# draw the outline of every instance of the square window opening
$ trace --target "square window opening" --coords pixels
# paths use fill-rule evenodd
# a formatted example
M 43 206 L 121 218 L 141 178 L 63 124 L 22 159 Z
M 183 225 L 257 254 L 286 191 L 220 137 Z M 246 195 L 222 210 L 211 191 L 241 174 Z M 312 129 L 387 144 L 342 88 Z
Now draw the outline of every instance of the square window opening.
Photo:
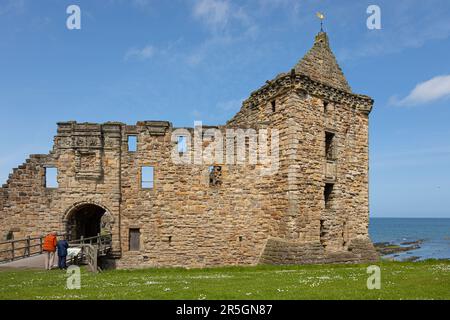
M 154 187 L 154 167 L 149 166 L 145 166 L 141 168 L 141 188 L 144 189 L 153 189 Z
M 140 251 L 140 238 L 141 232 L 140 234 L 140 229 L 136 228 L 130 228 L 129 231 L 129 251 Z
M 49 167 L 47 168 L 45 168 L 45 187 L 49 189 L 53 189 L 58 188 L 58 172 L 57 168 Z
M 137 136 L 133 135 L 129 135 L 131 136 L 128 136 L 128 151 L 131 152 L 136 152 L 137 150 Z
M 209 178 L 210 186 L 220 186 L 222 183 L 222 167 L 220 166 L 210 166 L 209 169 Z
M 187 137 L 185 136 L 178 136 L 177 139 L 178 152 L 181 153 L 186 153 L 187 151 Z

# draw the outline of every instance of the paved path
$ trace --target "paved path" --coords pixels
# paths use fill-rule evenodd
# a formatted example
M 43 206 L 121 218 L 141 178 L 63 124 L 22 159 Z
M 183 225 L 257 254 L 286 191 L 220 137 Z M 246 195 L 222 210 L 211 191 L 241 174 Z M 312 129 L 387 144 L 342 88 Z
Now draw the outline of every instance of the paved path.
M 46 255 L 43 254 L 35 256 L 32 257 L 14 261 L 8 263 L 0 264 L 0 270 L 5 269 L 40 269 L 44 270 L 45 260 L 45 256 Z M 55 267 L 57 267 L 57 262 L 58 258 L 56 256 L 55 258 Z

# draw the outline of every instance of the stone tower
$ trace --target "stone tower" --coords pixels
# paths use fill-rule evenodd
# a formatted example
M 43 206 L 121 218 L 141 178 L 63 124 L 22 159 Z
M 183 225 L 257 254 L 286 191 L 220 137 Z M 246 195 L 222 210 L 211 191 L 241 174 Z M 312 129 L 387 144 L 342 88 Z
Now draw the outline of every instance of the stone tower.
M 368 140 L 369 116 L 374 102 L 370 97 L 353 93 L 330 47 L 328 36 L 325 32 L 320 32 L 315 38 L 314 45 L 289 73 L 283 73 L 252 94 L 245 102 L 241 110 L 227 125 L 259 127 L 262 123 L 268 123 L 282 132 L 280 147 L 280 170 L 283 176 L 283 193 L 287 195 L 287 206 L 283 216 L 279 220 L 279 231 L 276 237 L 269 239 L 260 260 L 267 263 L 329 262 L 359 260 L 375 260 L 377 256 L 368 235 L 369 212 L 368 171 Z
M 113 250 L 110 257 L 120 269 L 126 267 L 239 265 L 264 263 L 283 264 L 374 261 L 378 258 L 368 235 L 369 210 L 368 187 L 368 139 L 369 115 L 374 101 L 370 97 L 353 93 L 331 50 L 327 34 L 321 31 L 316 37 L 313 47 L 289 72 L 280 74 L 249 96 L 238 113 L 223 126 L 201 128 L 199 135 L 194 128 L 174 128 L 169 121 L 141 121 L 132 126 L 117 122 L 99 123 L 59 122 L 52 152 L 45 155 L 32 155 L 24 164 L 13 170 L 7 182 L 0 190 L 0 234 L 2 238 L 34 236 L 55 230 L 68 233 L 72 238 L 93 235 L 106 229 L 113 235 Z M 279 133 L 276 169 L 270 174 L 261 174 L 263 165 L 249 162 L 231 163 L 216 158 L 212 163 L 198 161 L 194 151 L 199 148 L 203 151 L 212 146 L 219 147 L 227 157 L 240 151 L 226 148 L 224 141 L 229 141 L 228 131 L 253 132 L 265 130 Z M 57 187 L 49 187 L 46 182 L 48 168 L 57 169 Z M 215 136 L 195 146 L 190 136 L 208 137 L 212 131 Z M 173 162 L 174 149 L 176 155 L 193 161 L 185 163 Z M 137 149 L 130 148 L 130 138 L 136 139 Z M 248 148 L 250 138 L 246 136 L 243 147 Z M 181 141 L 187 141 L 185 148 L 177 149 Z

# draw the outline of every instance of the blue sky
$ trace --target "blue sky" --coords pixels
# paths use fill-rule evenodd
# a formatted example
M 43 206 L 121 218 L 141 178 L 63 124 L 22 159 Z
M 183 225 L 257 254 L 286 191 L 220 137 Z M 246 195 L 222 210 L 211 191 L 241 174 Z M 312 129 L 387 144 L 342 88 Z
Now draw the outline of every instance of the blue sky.
M 160 0 L 40 0 L 0 0 L 0 128 L 2 135 L 0 143 L 0 179 L 3 183 L 13 168 L 19 165 L 32 153 L 46 153 L 50 150 L 58 121 L 74 120 L 95 122 L 120 121 L 132 124 L 139 120 L 170 120 L 177 126 L 192 126 L 195 119 L 210 124 L 222 124 L 238 110 L 242 100 L 278 73 L 290 70 L 311 46 L 319 27 L 315 12 L 324 11 L 327 17 L 325 24 L 334 51 L 354 92 L 368 94 L 376 100 L 371 119 L 370 141 L 371 153 L 370 195 L 372 216 L 419 217 L 450 217 L 447 201 L 450 197 L 450 65 L 448 57 L 450 50 L 450 3 L 446 0 L 330 1 L 258 0 L 239 1 L 229 0 Z M 66 8 L 72 4 L 80 5 L 82 15 L 82 30 L 66 29 Z M 366 27 L 367 7 L 374 3 L 381 8 L 382 30 L 370 30 Z

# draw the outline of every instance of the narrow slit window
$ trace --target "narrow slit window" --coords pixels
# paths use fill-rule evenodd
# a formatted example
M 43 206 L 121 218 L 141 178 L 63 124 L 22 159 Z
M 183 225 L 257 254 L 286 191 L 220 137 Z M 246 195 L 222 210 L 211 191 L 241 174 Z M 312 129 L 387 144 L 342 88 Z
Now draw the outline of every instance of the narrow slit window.
M 128 137 L 128 151 L 131 152 L 136 152 L 137 150 L 137 136 L 131 135 L 129 136 Z
M 51 189 L 58 188 L 58 182 L 57 180 L 58 172 L 57 168 L 45 168 L 45 187 Z
M 271 102 L 272 112 L 276 112 L 276 101 L 274 100 L 272 101 Z
M 141 188 L 144 189 L 153 189 L 154 187 L 154 167 L 148 166 L 146 166 L 141 168 Z
M 140 238 L 141 232 L 140 234 L 140 229 L 136 228 L 132 228 L 130 229 L 129 230 L 129 251 L 140 251 Z
M 329 103 L 325 101 L 323 104 L 324 110 L 325 115 L 328 111 L 328 107 Z
M 177 144 L 178 146 L 178 152 L 181 153 L 186 153 L 187 151 L 187 140 L 186 136 L 178 136 Z
M 325 147 L 326 159 L 330 161 L 334 161 L 335 159 L 335 135 L 334 133 L 326 132 L 325 143 Z
M 332 196 L 334 185 L 332 184 L 327 183 L 325 186 L 324 193 L 325 208 L 328 209 L 331 207 Z
M 320 241 L 321 245 L 325 248 L 326 247 L 326 243 L 325 239 L 327 236 L 327 230 L 325 228 L 325 220 L 320 220 Z

